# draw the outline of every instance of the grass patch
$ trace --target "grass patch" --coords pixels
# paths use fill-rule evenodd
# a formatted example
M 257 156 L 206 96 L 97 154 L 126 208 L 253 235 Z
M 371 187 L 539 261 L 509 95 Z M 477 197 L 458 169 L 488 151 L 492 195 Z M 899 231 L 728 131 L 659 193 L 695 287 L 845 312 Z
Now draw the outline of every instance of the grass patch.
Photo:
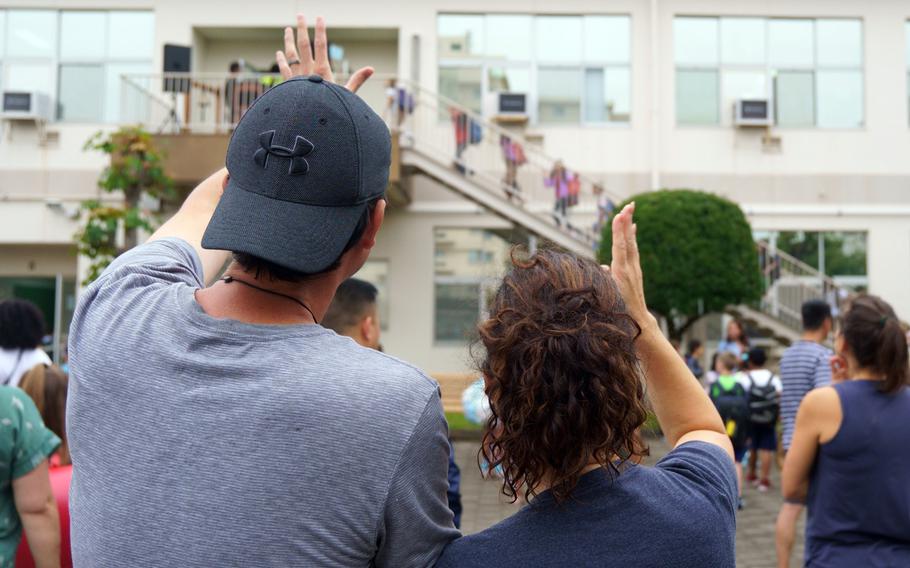
M 445 416 L 449 426 L 449 430 L 474 430 L 478 431 L 483 428 L 479 425 L 474 423 L 466 419 L 462 412 L 445 412 Z

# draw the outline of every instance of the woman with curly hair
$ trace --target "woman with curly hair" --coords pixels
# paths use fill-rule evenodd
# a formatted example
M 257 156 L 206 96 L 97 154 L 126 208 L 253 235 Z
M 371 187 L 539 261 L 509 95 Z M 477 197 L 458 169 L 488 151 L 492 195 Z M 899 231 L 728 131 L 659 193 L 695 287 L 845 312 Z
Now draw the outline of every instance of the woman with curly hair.
M 530 501 L 521 511 L 485 531 L 459 539 L 446 548 L 438 567 L 493 566 L 733 566 L 737 493 L 731 445 L 719 416 L 703 389 L 663 335 L 645 303 L 631 204 L 613 218 L 613 262 L 609 269 L 566 253 L 542 250 L 527 260 L 513 259 L 514 268 L 506 275 L 491 304 L 490 317 L 479 326 L 480 339 L 485 352 L 481 365 L 491 409 L 481 450 L 482 457 L 504 473 L 504 493 L 515 501 L 520 496 Z M 645 390 L 672 450 L 654 468 L 637 465 L 646 451 L 635 433 L 646 420 Z

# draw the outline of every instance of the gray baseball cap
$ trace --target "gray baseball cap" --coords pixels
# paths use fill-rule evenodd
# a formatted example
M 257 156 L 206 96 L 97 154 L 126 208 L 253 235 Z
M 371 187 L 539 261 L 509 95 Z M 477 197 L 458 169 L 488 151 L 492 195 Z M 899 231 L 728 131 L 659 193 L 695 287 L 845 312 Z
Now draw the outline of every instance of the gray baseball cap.
M 344 88 L 313 75 L 290 79 L 270 89 L 255 101 L 243 116 L 232 135 L 227 152 L 228 184 L 202 239 L 203 248 L 247 253 L 287 268 L 306 273 L 324 271 L 341 255 L 371 202 L 384 195 L 387 187 L 391 154 L 390 132 L 383 121 L 361 98 Z

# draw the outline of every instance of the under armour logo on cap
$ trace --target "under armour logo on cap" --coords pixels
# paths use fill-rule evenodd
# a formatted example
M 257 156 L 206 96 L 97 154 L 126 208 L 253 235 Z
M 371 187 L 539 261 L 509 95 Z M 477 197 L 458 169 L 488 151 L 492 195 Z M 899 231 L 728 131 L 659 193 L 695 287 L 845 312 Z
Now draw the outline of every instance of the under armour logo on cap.
M 308 173 L 309 165 L 305 157 L 313 151 L 314 145 L 308 140 L 300 135 L 296 136 L 293 149 L 271 144 L 275 134 L 275 129 L 259 134 L 260 148 L 256 150 L 253 157 L 256 164 L 263 168 L 267 167 L 269 156 L 273 155 L 284 158 L 290 158 L 289 175 L 301 175 Z

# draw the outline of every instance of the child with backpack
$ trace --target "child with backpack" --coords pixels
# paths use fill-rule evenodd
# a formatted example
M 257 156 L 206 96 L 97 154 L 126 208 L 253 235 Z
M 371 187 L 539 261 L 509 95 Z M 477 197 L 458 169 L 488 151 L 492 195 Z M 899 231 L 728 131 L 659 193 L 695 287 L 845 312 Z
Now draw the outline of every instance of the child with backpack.
M 742 461 L 748 446 L 749 430 L 749 385 L 743 375 L 736 373 L 739 363 L 738 357 L 729 351 L 718 354 L 716 366 L 718 373 L 716 381 L 709 385 L 709 395 L 724 423 L 733 446 L 739 497 L 738 509 L 742 509 L 744 505 L 742 498 L 743 472 Z
M 776 426 L 780 410 L 780 398 L 782 391 L 782 383 L 779 377 L 765 367 L 767 357 L 764 349 L 755 347 L 748 352 L 744 373 L 749 386 L 749 414 L 751 441 L 751 450 L 746 481 L 757 486 L 759 491 L 766 492 L 771 487 L 769 477 L 772 462 L 775 456 L 777 447 Z M 760 461 L 761 478 L 756 476 L 756 464 Z

